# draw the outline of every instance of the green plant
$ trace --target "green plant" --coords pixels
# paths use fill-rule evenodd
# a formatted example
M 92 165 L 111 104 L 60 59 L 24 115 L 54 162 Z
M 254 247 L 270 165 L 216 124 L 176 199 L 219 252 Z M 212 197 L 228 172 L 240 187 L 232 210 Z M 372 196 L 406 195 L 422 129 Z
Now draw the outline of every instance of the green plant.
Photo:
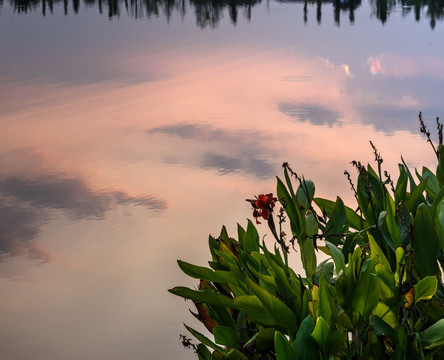
M 352 182 L 350 174 L 346 172 L 358 204 L 357 212 L 347 207 L 339 197 L 334 201 L 315 197 L 315 185 L 292 171 L 288 164 L 284 163 L 284 179 L 277 178 L 277 199 L 269 193 L 248 201 L 252 204 L 254 218 L 266 220 L 277 242 L 271 252 L 260 238 L 255 225 L 249 220 L 246 229 L 238 225 L 237 239 L 230 238 L 224 226 L 218 238 L 209 237 L 210 256 L 209 269 L 178 260 L 179 267 L 189 276 L 200 280 L 197 290 L 176 286 L 169 292 L 193 301 L 198 311 L 194 314 L 212 334 L 212 339 L 187 326 L 190 333 L 200 342 L 197 346 L 183 336 L 183 344 L 194 349 L 199 359 L 409 359 L 444 359 L 444 289 L 441 277 L 441 268 L 444 263 L 444 147 L 442 143 L 442 126 L 437 118 L 439 144 L 434 150 L 439 161 L 435 173 L 423 166 L 421 173 L 415 171 L 416 179 L 403 160 L 399 167 L 399 175 L 395 185 L 387 173 L 382 173 L 382 158 L 373 144 L 377 171 L 356 161 L 351 162 L 358 171 L 356 187 Z M 289 244 L 293 245 L 298 244 L 305 277 L 297 274 L 288 266 Z M 288 218 L 292 237 L 288 242 L 282 227 Z M 278 230 L 274 219 L 275 203 L 278 199 L 281 205 L 277 217 Z M 320 250 L 329 256 L 318 264 L 316 255 Z M 420 114 L 421 130 L 433 144 Z

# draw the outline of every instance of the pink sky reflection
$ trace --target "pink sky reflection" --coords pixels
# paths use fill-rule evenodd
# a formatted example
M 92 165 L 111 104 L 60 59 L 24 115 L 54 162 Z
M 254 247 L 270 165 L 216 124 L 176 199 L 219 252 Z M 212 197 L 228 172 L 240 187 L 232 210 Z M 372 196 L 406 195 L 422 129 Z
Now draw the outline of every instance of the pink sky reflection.
M 168 208 L 157 212 L 137 206 L 109 206 L 103 220 L 85 217 L 74 219 L 69 212 L 46 209 L 48 215 L 35 240 L 50 254 L 51 263 L 39 266 L 17 258 L 1 265 L 16 282 L 0 278 L 2 286 L 10 296 L 0 300 L 0 305 L 7 315 L 3 321 L 13 334 L 40 334 L 37 338 L 43 345 L 48 339 L 73 349 L 88 336 L 97 336 L 98 346 L 105 349 L 112 344 L 126 344 L 114 358 L 130 349 L 129 339 L 142 343 L 147 335 L 150 343 L 171 343 L 171 339 L 164 340 L 161 332 L 146 333 L 151 328 L 161 327 L 168 318 L 177 319 L 177 333 L 188 305 L 166 294 L 166 288 L 186 281 L 176 266 L 175 259 L 179 258 L 203 264 L 208 257 L 207 238 L 209 233 L 216 235 L 224 223 L 234 235 L 236 222 L 245 224 L 252 212 L 244 200 L 260 193 L 275 192 L 275 175 L 281 175 L 281 162 L 288 161 L 296 171 L 315 181 L 318 195 L 334 198 L 339 193 L 349 204 L 353 198 L 342 169 L 352 170 L 349 162 L 353 160 L 372 161 L 373 156 L 367 140 L 372 140 L 381 152 L 388 170 L 395 176 L 401 153 L 411 165 L 433 164 L 433 155 L 423 139 L 406 131 L 397 131 L 390 137 L 361 122 L 356 104 L 372 100 L 358 98 L 347 89 L 353 70 L 343 64 L 333 67 L 323 59 L 285 51 L 256 50 L 241 54 L 223 50 L 211 54 L 185 53 L 172 50 L 169 57 L 152 57 L 142 54 L 139 59 L 123 60 L 122 66 L 143 78 L 155 67 L 161 75 L 157 81 L 130 84 L 113 82 L 84 86 L 68 86 L 38 82 L 30 84 L 16 83 L 8 86 L 9 96 L 0 100 L 6 110 L 2 118 L 0 177 L 15 176 L 33 179 L 45 174 L 62 174 L 66 178 L 80 179 L 90 191 L 103 194 L 115 190 L 131 196 L 153 195 L 168 202 Z M 288 116 L 279 110 L 280 103 L 326 109 L 337 115 L 337 121 L 319 125 Z M 160 348 L 151 352 L 151 358 L 159 358 Z M 68 324 L 66 336 L 56 331 Z M 22 299 L 30 296 L 35 300 L 32 306 Z M 16 319 L 26 317 L 26 328 Z

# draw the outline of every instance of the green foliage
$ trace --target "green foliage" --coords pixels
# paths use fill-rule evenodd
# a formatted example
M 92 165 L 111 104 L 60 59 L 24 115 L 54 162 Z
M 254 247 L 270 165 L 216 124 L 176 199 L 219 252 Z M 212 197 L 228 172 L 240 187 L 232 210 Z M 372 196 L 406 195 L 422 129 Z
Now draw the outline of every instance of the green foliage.
M 208 268 L 178 261 L 180 267 L 188 276 L 201 280 L 196 290 L 178 287 L 168 290 L 173 294 L 192 300 L 197 310 L 196 316 L 208 330 L 211 336 L 206 336 L 187 326 L 190 333 L 200 342 L 196 345 L 191 344 L 199 359 L 275 359 L 279 360 L 336 359 L 444 359 L 444 291 L 440 268 L 444 263 L 444 148 L 441 143 L 437 149 L 438 163 L 435 173 L 424 167 L 421 174 L 415 172 L 417 182 L 403 160 L 399 167 L 399 176 L 395 184 L 386 173 L 383 178 L 381 168 L 382 159 L 372 144 L 378 166 L 377 173 L 369 164 L 366 168 L 358 162 L 353 162 L 359 172 L 356 188 L 352 185 L 359 208 L 355 211 L 345 205 L 339 197 L 334 201 L 315 197 L 315 185 L 296 174 L 284 163 L 284 180 L 277 178 L 277 196 L 282 206 L 278 216 L 279 232 L 274 225 L 273 214 L 274 203 L 266 204 L 261 213 L 278 242 L 272 252 L 260 241 L 259 234 L 253 222 L 249 221 L 245 229 L 238 225 L 238 239 L 229 237 L 224 227 L 218 238 L 210 237 L 209 245 L 212 258 Z M 297 240 L 305 277 L 296 274 L 288 265 L 288 247 L 282 228 L 286 216 L 289 222 L 293 244 Z M 330 258 L 318 264 L 317 251 L 322 251 Z M 256 210 L 255 200 L 249 200 Z

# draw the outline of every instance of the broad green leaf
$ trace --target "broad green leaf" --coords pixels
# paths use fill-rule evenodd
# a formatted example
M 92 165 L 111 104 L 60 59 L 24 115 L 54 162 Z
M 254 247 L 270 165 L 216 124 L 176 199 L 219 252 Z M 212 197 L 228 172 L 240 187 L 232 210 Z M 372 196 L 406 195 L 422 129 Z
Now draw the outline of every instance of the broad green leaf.
M 394 275 L 395 277 L 395 281 L 399 284 L 400 282 L 404 282 L 406 280 L 407 272 L 405 269 L 405 252 L 403 248 L 399 246 L 396 250 L 395 254 L 396 258 L 396 271 Z M 402 279 L 399 277 L 401 277 L 401 273 L 403 270 Z M 401 269 L 404 268 L 404 270 Z
M 330 341 L 331 329 L 329 325 L 323 318 L 319 316 L 316 321 L 316 324 L 314 329 L 311 335 L 321 349 L 326 353 L 328 352 L 328 349 L 330 345 Z
M 300 249 L 301 258 L 307 277 L 311 277 L 315 273 L 316 269 L 317 261 L 315 252 L 314 241 L 312 238 L 306 237 L 298 238 L 298 242 Z
M 245 241 L 244 246 L 244 251 L 248 253 L 252 252 L 253 251 L 259 251 L 259 235 L 256 228 L 253 223 L 249 220 L 248 219 L 248 223 L 246 232 L 244 237 Z
M 247 283 L 252 291 L 259 299 L 263 305 L 265 310 L 268 315 L 272 318 L 280 325 L 285 327 L 292 333 L 296 333 L 297 324 L 297 320 L 295 314 L 280 300 L 276 297 L 267 292 L 260 287 L 255 283 L 249 279 L 247 279 Z
M 423 300 L 428 300 L 432 298 L 432 297 L 436 292 L 438 284 L 438 281 L 436 277 L 432 276 L 427 276 L 419 281 L 418 283 L 414 285 L 414 298 L 415 304 L 420 301 Z
M 265 325 L 276 326 L 283 326 L 276 321 L 273 317 L 268 314 L 264 306 L 257 296 L 253 295 L 246 295 L 244 296 L 239 296 L 234 299 L 232 308 L 241 310 L 248 316 L 254 320 Z
M 415 264 L 420 277 L 425 277 L 429 275 L 438 275 L 440 271 L 437 263 L 437 259 L 439 254 L 440 248 L 439 240 L 434 228 L 432 219 L 426 204 L 422 203 L 417 210 L 414 222 L 413 235 L 413 244 Z
M 320 275 L 319 294 L 319 298 L 318 311 L 320 316 L 329 324 L 332 316 L 332 308 L 334 311 L 334 302 L 330 298 L 327 280 L 326 281 L 323 271 Z
M 399 326 L 395 329 L 396 336 L 395 341 L 395 346 L 396 350 L 395 355 L 396 360 L 406 360 L 407 350 L 407 336 L 405 332 L 403 327 Z
M 238 310 L 240 309 L 237 306 L 233 304 L 233 299 L 229 297 L 215 292 L 211 290 L 192 290 L 188 288 L 184 287 L 174 287 L 174 288 L 167 290 L 171 293 L 181 297 L 189 299 L 195 301 L 207 303 L 213 305 L 226 307 Z
M 262 274 L 261 272 L 255 270 L 252 266 L 248 265 L 249 270 L 253 273 L 254 276 L 275 288 L 277 287 L 277 285 L 274 277 L 269 275 Z
M 398 324 L 398 312 L 399 306 L 391 307 L 390 307 L 383 302 L 380 301 L 372 313 L 372 319 L 375 315 L 376 316 L 381 319 L 392 328 L 396 327 Z M 395 338 L 390 335 L 390 336 L 393 340 Z M 394 305 L 398 305 L 397 303 Z
M 225 345 L 229 347 L 234 348 L 238 346 L 239 344 L 239 339 L 236 330 L 233 329 L 229 327 L 219 326 L 215 326 L 213 329 L 213 333 L 216 344 Z
M 249 360 L 246 356 L 242 354 L 239 350 L 235 349 L 231 349 L 229 350 L 228 350 L 224 358 L 224 360 Z
M 374 266 L 368 266 L 365 271 L 361 272 L 356 288 L 354 292 L 353 300 L 352 305 L 354 310 L 356 314 L 366 318 L 369 313 L 377 306 L 379 300 L 380 284 L 380 280 L 375 277 L 372 273 L 374 270 Z
M 209 347 L 222 353 L 223 353 L 227 352 L 221 347 L 217 345 L 212 341 L 209 339 L 204 335 L 190 327 L 184 324 L 184 325 L 189 332 L 198 340 L 203 344 Z
M 339 249 L 333 244 L 327 241 L 325 241 L 326 244 L 331 253 L 331 255 L 335 264 L 337 275 L 341 270 L 345 273 L 346 266 L 344 256 L 340 249 Z
M 229 271 L 239 271 L 239 265 L 238 258 L 234 256 L 233 252 L 227 251 L 229 252 L 225 251 L 214 250 L 216 254 L 217 255 L 224 260 L 225 260 L 224 264 L 231 270 Z
M 289 176 L 287 167 L 284 167 L 284 174 L 288 189 L 289 189 L 291 197 L 295 198 L 295 195 L 292 184 L 291 177 Z
M 396 284 L 393 273 L 384 266 L 384 265 L 380 264 L 376 264 L 375 269 L 376 274 L 378 278 L 382 280 L 384 284 L 390 288 L 393 292 L 396 288 Z
M 201 279 L 213 282 L 225 282 L 235 284 L 237 285 L 241 279 L 235 274 L 233 272 L 229 271 L 218 270 L 214 271 L 210 269 L 204 267 L 198 266 L 179 260 L 178 259 L 178 264 L 182 271 L 192 278 Z
M 400 174 L 397 181 L 395 191 L 395 204 L 398 205 L 400 201 L 404 200 L 406 196 L 406 191 L 408 180 L 408 176 L 406 172 L 406 170 L 402 164 L 398 164 Z
M 277 176 L 277 194 L 279 199 L 284 207 L 290 221 L 292 232 L 294 236 L 299 236 L 305 234 L 305 222 L 302 218 L 302 215 L 298 205 L 295 201 L 293 197 L 291 197 L 282 181 Z
M 270 258 L 269 262 L 273 270 L 275 280 L 280 292 L 284 297 L 286 301 L 289 306 L 293 311 L 298 319 L 298 323 L 299 325 L 300 318 L 297 317 L 300 316 L 301 304 L 300 281 L 297 279 L 289 279 L 286 274 L 284 270 L 274 259 Z
M 393 244 L 397 247 L 401 245 L 401 238 L 400 234 L 399 229 L 396 222 L 395 217 L 394 203 L 391 197 L 387 195 L 386 200 L 386 208 L 387 214 L 385 220 L 386 218 L 387 227 L 391 237 Z
M 371 250 L 371 258 L 373 259 L 377 259 L 376 261 L 386 267 L 387 271 L 390 271 L 391 269 L 390 265 L 385 255 L 375 240 L 372 235 L 368 234 L 369 241 Z
M 401 159 L 404 166 L 404 168 L 407 174 L 410 184 L 410 194 L 411 192 L 412 194 L 416 187 L 416 184 L 412 175 L 407 165 L 401 155 Z
M 276 330 L 273 328 L 264 328 L 257 333 L 256 338 L 256 349 L 259 353 L 268 351 L 274 348 L 274 337 Z
M 317 354 L 318 352 L 316 344 L 313 338 L 310 336 L 313 331 L 315 326 L 315 322 L 311 316 L 307 316 L 302 322 L 297 333 L 296 338 L 293 344 L 293 347 L 296 351 L 298 355 L 301 360 L 311 360 L 317 358 Z
M 201 343 L 197 345 L 196 354 L 197 352 L 198 358 L 200 360 L 210 360 L 211 358 L 211 353 L 205 345 Z
M 343 236 L 339 235 L 344 233 L 347 228 L 347 217 L 345 208 L 344 204 L 338 196 L 332 213 L 326 225 L 325 232 L 326 238 L 331 242 L 336 245 L 337 245 L 339 241 Z
M 439 192 L 440 191 L 440 187 L 437 180 L 436 176 L 426 167 L 423 167 L 422 172 L 422 178 L 424 179 L 428 179 L 428 185 L 427 187 L 429 191 L 433 194 L 432 199 L 434 199 Z
M 246 232 L 243 227 L 239 224 L 237 224 L 238 237 L 239 245 L 242 250 L 246 251 L 245 248 L 245 236 Z
M 366 220 L 365 220 L 360 216 L 352 209 L 346 206 L 344 206 L 349 226 L 357 230 L 360 230 L 369 226 Z M 335 208 L 336 202 L 330 200 L 319 198 L 314 198 L 313 200 L 327 215 L 330 218 Z
M 276 331 L 275 334 L 275 342 L 276 360 L 293 360 L 298 359 L 298 355 L 294 348 L 293 349 L 292 345 L 280 332 Z
M 442 145 L 440 145 L 438 150 L 439 152 L 439 160 L 436 172 L 436 176 L 438 180 L 440 187 L 444 186 L 444 146 Z
M 420 334 L 421 343 L 424 349 L 433 349 L 444 345 L 444 319 L 441 319 Z
M 441 249 L 444 253 L 444 202 L 443 200 L 439 206 L 439 214 L 437 220 L 437 225 L 439 237 L 439 241 Z M 442 189 L 444 190 L 444 186 Z
M 314 183 L 310 180 L 307 180 L 303 179 L 297 190 L 296 195 L 296 196 L 300 203 L 304 208 L 306 210 L 310 209 L 309 208 L 315 192 L 315 187 Z
M 225 326 L 233 328 L 231 329 L 236 329 L 236 322 L 232 314 L 227 308 L 219 306 L 211 305 L 207 305 L 209 310 L 209 314 L 216 322 L 222 326 Z
M 214 351 L 211 356 L 211 360 L 225 360 L 225 354 L 222 354 L 222 353 L 218 351 Z
M 405 205 L 406 205 L 410 212 L 415 213 L 417 203 L 423 195 L 424 190 L 427 186 L 428 180 L 426 179 L 418 184 L 418 185 L 413 191 L 410 195 L 410 197 L 405 201 Z
M 430 212 L 433 218 L 434 216 L 435 218 L 437 207 L 438 209 L 440 204 L 441 206 L 444 196 L 444 187 L 442 187 L 437 195 L 433 201 L 431 206 L 430 208 Z
M 319 227 L 314 214 L 313 214 L 311 210 L 308 210 L 306 213 L 305 218 L 307 230 L 306 229 L 307 236 L 311 237 L 316 234 L 318 233 Z

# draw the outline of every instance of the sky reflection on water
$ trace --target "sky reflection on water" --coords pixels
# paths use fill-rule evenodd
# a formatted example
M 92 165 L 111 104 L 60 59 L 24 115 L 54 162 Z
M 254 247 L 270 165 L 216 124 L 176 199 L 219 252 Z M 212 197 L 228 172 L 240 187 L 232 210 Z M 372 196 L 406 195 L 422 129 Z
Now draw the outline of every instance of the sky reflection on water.
M 165 290 L 177 284 L 194 285 L 176 267 L 177 258 L 204 265 L 208 257 L 206 240 L 209 233 L 216 235 L 223 223 L 233 235 L 237 221 L 243 225 L 251 214 L 246 198 L 274 190 L 281 163 L 288 160 L 294 169 L 315 181 L 319 197 L 341 195 L 348 205 L 354 201 L 342 169 L 352 170 L 350 160 L 372 161 L 370 138 L 381 153 L 387 170 L 396 175 L 401 153 L 410 166 L 434 166 L 433 152 L 418 133 L 417 115 L 420 110 L 432 128 L 435 116 L 443 115 L 444 50 L 440 44 L 444 34 L 439 22 L 432 31 L 427 21 L 417 22 L 412 16 L 403 17 L 394 10 L 385 26 L 371 15 L 374 4 L 363 3 L 355 9 L 353 22 L 343 20 L 338 28 L 333 4 L 323 3 L 321 27 L 314 7 L 308 7 L 307 22 L 303 23 L 304 3 L 252 3 L 250 20 L 238 16 L 235 27 L 223 2 L 216 29 L 196 27 L 196 18 L 188 15 L 134 20 L 131 16 L 107 17 L 80 2 L 78 14 L 64 16 L 62 2 L 55 3 L 53 15 L 43 17 L 40 11 L 13 13 L 14 2 L 3 2 L 0 15 L 0 94 L 1 121 L 0 148 L 0 275 L 2 319 L 0 335 L 2 357 L 10 359 L 193 359 L 192 353 L 181 349 L 178 338 L 183 321 L 195 324 L 186 309 L 191 305 L 168 294 Z M 297 253 L 292 261 L 298 268 Z

